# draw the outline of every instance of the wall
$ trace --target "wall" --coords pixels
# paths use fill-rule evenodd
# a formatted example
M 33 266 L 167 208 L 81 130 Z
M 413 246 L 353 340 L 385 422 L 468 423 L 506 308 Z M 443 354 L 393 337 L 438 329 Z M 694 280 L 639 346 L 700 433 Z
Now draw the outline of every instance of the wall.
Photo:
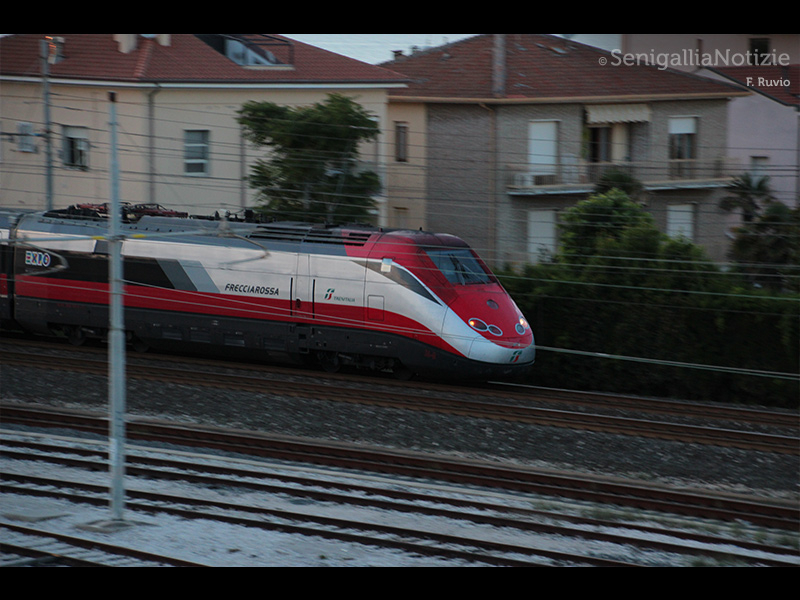
M 194 214 L 210 214 L 219 209 L 235 211 L 252 204 L 253 193 L 241 180 L 249 171 L 249 164 L 264 153 L 248 147 L 242 140 L 239 126 L 236 122 L 236 111 L 247 101 L 266 101 L 295 106 L 323 101 L 329 93 L 339 92 L 353 97 L 375 116 L 382 131 L 387 129 L 386 90 L 292 89 L 176 89 L 135 86 L 117 88 L 118 143 L 121 200 L 134 203 L 153 202 Z M 51 119 L 54 135 L 54 208 L 63 208 L 76 203 L 102 203 L 110 201 L 109 168 L 109 113 L 108 92 L 113 86 L 53 84 L 51 88 Z M 46 209 L 44 140 L 36 139 L 37 153 L 16 152 L 16 143 L 6 134 L 0 140 L 0 206 L 41 210 Z M 3 133 L 16 133 L 17 121 L 29 121 L 39 133 L 45 129 L 41 84 L 4 82 L 2 89 L 3 112 L 0 121 Z M 203 177 L 184 175 L 184 133 L 185 129 L 207 129 L 211 131 L 211 173 Z M 60 157 L 62 125 L 88 127 L 91 146 L 88 171 L 65 168 Z M 385 161 L 380 142 L 362 150 L 362 158 L 381 172 Z M 152 99 L 154 138 L 150 134 L 150 103 Z
M 491 184 L 493 173 L 493 156 L 490 150 L 493 137 L 490 110 L 475 105 L 430 104 L 428 108 L 428 153 L 427 220 L 429 228 L 438 232 L 458 235 L 489 261 L 490 241 L 493 237 L 491 210 L 494 198 Z
M 630 139 L 631 160 L 637 167 L 635 174 L 640 181 L 654 185 L 641 199 L 652 213 L 662 231 L 667 231 L 667 214 L 670 206 L 690 204 L 695 206 L 694 240 L 707 248 L 711 256 L 718 260 L 725 260 L 729 241 L 725 234 L 730 227 L 729 215 L 717 207 L 727 180 L 710 169 L 699 173 L 703 181 L 672 180 L 669 176 L 669 119 L 676 116 L 693 116 L 698 118 L 699 159 L 701 164 L 715 166 L 726 161 L 726 101 L 708 101 L 652 102 L 652 122 L 632 124 Z M 556 120 L 559 124 L 559 144 L 561 164 L 567 174 L 572 167 L 578 168 L 583 158 L 583 106 L 576 104 L 506 106 L 499 108 L 499 168 L 507 173 L 497 179 L 497 196 L 508 200 L 498 203 L 498 261 L 500 265 L 522 263 L 533 259 L 529 237 L 532 226 L 531 219 L 548 219 L 589 195 L 593 188 L 593 184 L 556 186 L 551 189 L 527 194 L 522 190 L 512 195 L 507 188 L 515 166 L 525 162 L 527 154 L 527 124 L 534 120 Z M 578 179 L 566 183 L 576 183 Z
M 388 106 L 387 129 L 383 138 L 382 153 L 385 158 L 386 170 L 386 192 L 387 196 L 385 222 L 388 226 L 415 229 L 429 229 L 426 216 L 428 153 L 427 110 L 425 104 L 396 102 Z M 395 161 L 395 126 L 398 122 L 408 124 L 408 160 L 404 162 Z

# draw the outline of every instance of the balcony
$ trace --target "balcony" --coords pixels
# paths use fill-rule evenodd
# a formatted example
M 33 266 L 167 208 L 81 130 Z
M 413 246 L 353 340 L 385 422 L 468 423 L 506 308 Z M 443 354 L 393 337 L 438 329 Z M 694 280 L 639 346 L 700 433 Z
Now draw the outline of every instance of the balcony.
M 505 180 L 508 193 L 513 195 L 574 194 L 591 192 L 604 173 L 610 170 L 622 171 L 641 182 L 648 189 L 674 189 L 698 187 L 717 187 L 726 184 L 730 178 L 741 173 L 742 168 L 738 160 L 720 158 L 711 160 L 674 160 L 658 162 L 623 162 L 591 163 L 583 161 L 566 159 L 561 164 L 543 168 L 539 165 L 512 164 L 505 167 Z

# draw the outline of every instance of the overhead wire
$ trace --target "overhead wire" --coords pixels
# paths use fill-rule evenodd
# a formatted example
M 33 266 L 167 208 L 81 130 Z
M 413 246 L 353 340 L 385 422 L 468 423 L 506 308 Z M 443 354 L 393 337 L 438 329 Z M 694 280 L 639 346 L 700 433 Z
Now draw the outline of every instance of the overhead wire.
M 210 177 L 197 178 L 181 178 L 181 189 L 190 190 L 195 187 L 205 190 L 216 189 L 222 194 L 238 194 L 241 184 L 241 179 L 237 177 Z M 240 156 L 239 142 L 227 143 L 216 141 L 213 145 L 215 151 L 210 161 L 238 163 Z M 59 171 L 59 178 L 90 180 L 100 183 L 106 173 L 104 167 L 92 164 L 89 171 Z M 164 159 L 169 158 L 175 159 L 174 153 L 182 140 L 157 134 L 156 138 L 157 144 L 155 148 L 158 158 Z M 146 147 L 142 142 L 146 141 L 147 136 L 136 132 L 124 131 L 125 141 L 129 142 L 120 149 L 122 153 L 136 153 L 141 154 L 146 151 Z M 468 197 L 461 202 L 447 202 L 448 213 L 430 211 L 430 217 L 447 218 L 452 210 L 462 213 L 472 208 L 479 215 L 483 209 Z M 189 114 L 196 113 L 198 125 L 205 125 L 203 117 L 217 114 L 216 112 L 180 106 L 175 107 Z M 130 170 L 123 172 L 124 183 L 142 183 L 137 179 L 149 174 L 145 171 L 135 172 Z M 461 163 L 452 163 L 454 178 L 471 170 L 472 166 Z M 215 207 L 224 207 L 239 208 L 237 201 L 223 201 L 213 203 Z M 166 123 L 186 125 L 187 120 L 185 117 L 179 120 L 156 119 L 162 125 Z M 174 177 L 182 177 L 181 173 L 171 174 L 158 172 L 154 175 L 164 181 Z M 100 111 L 95 108 L 88 109 L 65 105 L 64 107 L 74 111 Z M 478 156 L 471 161 L 473 166 L 485 162 L 482 156 Z M 103 142 L 93 142 L 93 148 L 102 151 Z M 649 212 L 656 214 L 665 208 L 650 207 Z M 145 117 L 129 114 L 125 118 L 144 119 Z M 239 133 L 239 126 L 230 125 L 230 130 Z M 18 168 L 18 163 L 6 163 L 13 169 Z M 426 152 L 435 153 L 437 149 L 429 146 Z M 382 132 L 381 139 L 386 140 L 388 132 Z M 613 267 L 617 271 L 625 268 L 618 265 Z M 712 209 L 701 208 L 701 212 L 707 210 L 711 215 Z M 464 194 L 478 193 L 467 189 Z M 691 201 L 691 196 L 684 194 L 684 198 Z M 478 247 L 479 253 L 486 249 Z M 600 269 L 599 265 L 590 268 Z M 647 267 L 652 270 L 659 267 Z M 11 190 L 22 190 L 15 187 Z M 715 217 L 719 212 L 714 210 Z M 630 268 L 638 269 L 637 265 Z M 300 190 L 285 190 L 295 192 Z M 504 243 L 502 237 L 499 242 Z M 75 96 L 75 100 L 81 99 Z M 425 176 L 424 172 L 419 176 Z M 424 199 L 421 195 L 420 200 Z
M 786 373 L 768 372 L 761 370 L 738 368 L 691 363 L 685 363 L 649 358 L 623 356 L 561 348 L 547 347 L 542 347 L 541 350 L 557 353 L 575 354 L 607 359 L 628 361 L 685 368 L 698 369 L 727 373 L 765 377 L 771 376 L 776 379 L 796 379 L 800 380 L 800 376 Z M 250 299 L 236 299 L 226 298 L 225 301 L 233 306 L 238 305 L 237 312 L 252 312 L 253 316 L 261 318 L 265 316 L 279 318 L 286 317 L 285 311 L 269 312 L 273 309 L 265 310 L 265 306 Z M 197 299 L 190 302 L 196 310 L 201 311 L 205 308 L 210 308 L 214 306 L 204 304 L 202 295 L 189 292 L 180 292 L 188 297 Z M 354 325 L 361 326 L 362 322 L 349 320 L 345 322 L 339 319 L 331 320 L 327 317 L 322 317 L 315 322 L 333 325 Z M 172 293 L 175 290 L 169 290 L 152 285 L 143 285 L 136 282 L 127 281 L 132 288 L 143 287 Z M 395 333 L 420 334 L 430 335 L 430 332 L 401 329 L 391 329 Z M 128 296 L 135 299 L 136 295 L 131 293 L 129 288 Z M 179 304 L 185 304 L 186 300 L 176 300 Z
M 193 190 L 214 190 L 222 196 L 221 202 L 213 202 L 213 207 L 240 208 L 239 197 L 241 178 L 228 176 L 212 176 L 194 179 L 179 172 L 171 173 L 127 170 L 122 173 L 123 184 L 140 184 L 143 177 L 153 175 L 169 189 L 179 184 L 183 195 L 174 197 L 180 202 Z M 641 258 L 591 255 L 595 258 L 620 262 L 631 261 L 630 267 L 623 264 L 582 265 L 583 268 L 609 272 L 636 272 L 671 273 L 699 275 L 716 274 L 733 276 L 731 269 L 735 263 L 713 263 L 724 269 L 687 273 L 676 266 L 695 263 L 652 257 Z M 119 152 L 141 155 L 150 151 L 149 143 L 154 142 L 153 150 L 157 159 L 181 164 L 179 154 L 183 140 L 174 136 L 156 135 L 153 141 L 146 134 L 123 130 L 123 142 Z M 482 217 L 482 207 L 472 196 L 479 198 L 483 191 L 464 186 L 458 191 L 466 197 L 462 201 L 440 198 L 429 198 L 420 184 L 418 197 L 410 198 L 441 207 L 429 211 L 429 216 L 439 219 L 447 219 L 453 212 L 462 213 L 470 211 Z M 784 375 L 751 370 L 690 364 L 585 352 L 543 346 L 544 351 L 581 354 L 621 360 L 713 370 L 718 372 L 780 377 Z M 447 157 L 440 159 L 439 166 L 444 165 L 455 180 L 488 163 L 485 156 L 476 154 L 470 162 Z M 211 161 L 217 164 L 238 164 L 240 159 L 240 142 L 214 140 Z M 557 281 L 571 285 L 591 285 L 630 290 L 728 296 L 744 298 L 765 298 L 744 294 L 721 294 L 696 290 L 678 290 L 570 281 Z M 88 171 L 71 171 L 59 169 L 58 178 L 89 180 L 96 185 L 103 184 L 108 173 L 103 165 L 91 164 Z M 199 128 L 208 126 L 204 116 L 218 116 L 217 112 L 177 105 L 174 109 L 184 111 L 184 118 L 178 119 L 157 118 L 157 126 L 186 125 L 185 115 L 192 114 L 197 118 L 196 124 Z M 0 173 L 23 175 L 27 178 L 43 173 L 43 167 L 38 169 L 23 162 L 9 161 L 5 151 L 0 166 Z M 771 165 L 767 172 L 773 181 L 787 178 L 798 179 L 798 167 L 795 163 Z M 718 209 L 703 205 L 699 209 L 697 215 L 720 217 Z M 751 263 L 751 267 L 779 267 L 797 271 L 800 266 L 763 263 Z M 429 165 L 421 169 L 417 167 L 410 175 L 424 178 L 436 167 Z M 773 151 L 789 152 L 793 149 L 759 148 L 738 148 L 737 150 L 754 152 Z M 429 154 L 445 152 L 448 148 L 429 145 L 423 149 Z M 228 130 L 238 136 L 239 126 L 214 125 L 215 129 Z M 460 133 L 451 137 L 464 142 L 473 139 L 473 134 Z M 77 201 L 86 199 L 59 189 L 59 195 Z M 378 147 L 385 144 L 392 132 L 382 130 Z M 63 110 L 103 112 L 98 109 L 87 109 L 64 105 Z M 791 206 L 798 198 L 779 195 L 778 199 Z M 391 162 L 392 149 L 387 146 L 380 154 Z M 93 150 L 104 151 L 103 141 L 93 141 Z M 702 196 L 682 192 L 682 198 L 691 201 Z M 521 149 L 519 157 L 511 155 L 511 159 L 528 160 L 527 152 Z M 14 187 L 6 187 L 6 191 L 21 192 L 26 190 L 17 183 Z M 643 169 L 661 169 L 663 165 L 654 162 L 652 166 L 645 164 Z M 649 206 L 648 211 L 655 214 L 667 209 Z M 768 299 L 797 302 L 796 298 L 773 297 Z M 146 119 L 140 115 L 128 114 L 125 119 Z M 641 266 L 642 260 L 660 266 Z M 476 247 L 476 251 L 480 254 L 491 249 Z M 690 307 L 691 310 L 706 310 L 698 307 Z M 204 205 L 199 208 L 210 209 L 211 205 Z M 602 300 L 581 298 L 581 300 L 598 301 Z M 791 274 L 787 277 L 796 278 L 800 275 Z M 508 241 L 500 237 L 499 244 Z M 158 107 L 167 111 L 173 108 Z M 413 138 L 419 132 L 411 132 Z M 63 101 L 67 96 L 61 95 Z M 445 200 L 441 205 L 436 203 Z

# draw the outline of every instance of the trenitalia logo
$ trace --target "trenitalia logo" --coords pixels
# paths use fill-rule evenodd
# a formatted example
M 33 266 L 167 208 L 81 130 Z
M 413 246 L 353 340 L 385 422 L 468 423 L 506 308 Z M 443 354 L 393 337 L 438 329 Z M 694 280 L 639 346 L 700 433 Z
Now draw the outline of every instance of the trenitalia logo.
M 326 294 L 324 296 L 324 300 L 328 301 L 332 300 L 336 302 L 355 304 L 357 302 L 355 298 L 348 297 L 335 295 L 336 290 L 332 288 L 327 290 Z
M 520 359 L 522 355 L 522 351 L 515 351 L 512 356 L 511 363 L 512 364 L 517 364 Z
M 48 268 L 51 264 L 52 260 L 50 255 L 46 253 L 34 251 L 25 251 L 25 265 Z

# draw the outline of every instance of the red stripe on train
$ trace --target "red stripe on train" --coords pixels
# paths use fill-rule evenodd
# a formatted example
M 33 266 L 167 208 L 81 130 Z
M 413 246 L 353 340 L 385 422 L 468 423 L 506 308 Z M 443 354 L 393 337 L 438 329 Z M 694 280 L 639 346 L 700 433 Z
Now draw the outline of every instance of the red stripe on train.
M 313 324 L 360 329 L 400 335 L 457 355 L 461 354 L 432 331 L 419 323 L 390 311 L 384 311 L 382 321 L 365 320 L 365 308 L 332 304 L 303 302 L 299 304 L 281 300 L 242 296 L 237 296 L 131 285 L 125 285 L 124 290 L 124 307 L 179 313 L 186 313 L 234 318 Z M 16 296 L 26 298 L 84 304 L 107 305 L 110 297 L 109 284 L 22 276 L 17 281 Z

